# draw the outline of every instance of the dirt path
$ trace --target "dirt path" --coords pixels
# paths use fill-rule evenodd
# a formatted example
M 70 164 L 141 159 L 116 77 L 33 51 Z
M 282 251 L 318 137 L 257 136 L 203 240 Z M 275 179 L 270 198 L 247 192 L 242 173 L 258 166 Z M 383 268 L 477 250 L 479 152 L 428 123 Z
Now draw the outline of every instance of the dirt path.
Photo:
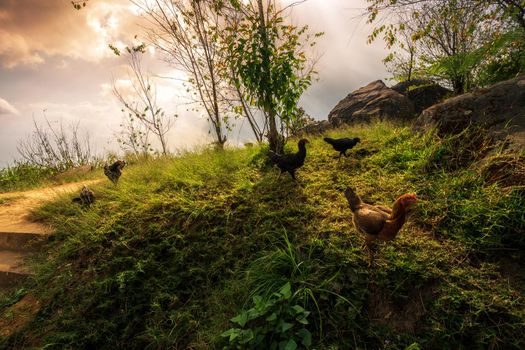
M 56 197 L 64 193 L 79 192 L 83 185 L 89 185 L 102 181 L 99 179 L 72 183 L 51 187 L 19 192 L 12 192 L 0 194 L 0 232 L 27 233 L 47 234 L 51 232 L 51 228 L 38 223 L 32 222 L 29 218 L 31 210 Z

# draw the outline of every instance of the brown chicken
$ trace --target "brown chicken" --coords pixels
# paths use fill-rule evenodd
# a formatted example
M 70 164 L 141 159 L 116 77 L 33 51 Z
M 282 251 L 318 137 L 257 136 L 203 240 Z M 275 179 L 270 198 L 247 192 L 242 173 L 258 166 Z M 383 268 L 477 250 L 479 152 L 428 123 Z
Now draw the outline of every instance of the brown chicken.
M 404 224 L 408 210 L 417 200 L 416 194 L 405 194 L 399 197 L 394 203 L 392 209 L 382 206 L 376 206 L 364 203 L 352 188 L 346 188 L 345 195 L 353 214 L 353 223 L 357 230 L 365 235 L 365 240 L 367 245 L 376 240 L 389 241 L 394 239 Z

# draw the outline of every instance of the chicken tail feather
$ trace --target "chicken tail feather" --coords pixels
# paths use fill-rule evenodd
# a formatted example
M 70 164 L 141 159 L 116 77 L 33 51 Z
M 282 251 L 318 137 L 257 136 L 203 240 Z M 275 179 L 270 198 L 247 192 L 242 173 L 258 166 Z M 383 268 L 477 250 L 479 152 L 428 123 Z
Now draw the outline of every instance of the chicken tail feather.
M 333 138 L 325 137 L 323 140 L 328 143 L 332 145 L 333 145 L 334 141 L 334 140 Z
M 278 163 L 281 158 L 281 155 L 278 154 L 271 150 L 268 151 L 268 156 L 270 160 L 274 163 Z

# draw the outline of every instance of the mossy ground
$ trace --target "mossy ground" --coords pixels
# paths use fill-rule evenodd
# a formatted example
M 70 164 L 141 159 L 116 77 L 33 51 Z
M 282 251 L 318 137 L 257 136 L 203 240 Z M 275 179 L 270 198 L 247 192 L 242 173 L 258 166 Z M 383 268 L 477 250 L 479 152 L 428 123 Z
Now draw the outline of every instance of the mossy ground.
M 336 152 L 319 137 L 310 136 L 306 164 L 297 172 L 301 187 L 284 175 L 278 180 L 278 171 L 266 164 L 265 150 L 258 147 L 232 150 L 191 153 L 179 158 L 144 161 L 126 168 L 117 187 L 109 183 L 93 187 L 98 201 L 88 209 L 75 206 L 67 196 L 38 210 L 35 216 L 52 224 L 57 232 L 47 251 L 37 262 L 38 272 L 26 288 L 39 297 L 43 306 L 31 323 L 0 343 L 4 348 L 43 347 L 50 349 L 110 348 L 117 349 L 202 349 L 229 346 L 220 333 L 235 326 L 228 320 L 251 306 L 253 295 L 268 296 L 290 281 L 295 302 L 311 312 L 307 328 L 313 335 L 314 349 L 403 349 L 407 347 L 429 349 L 524 349 L 525 314 L 523 260 L 525 241 L 525 209 L 523 186 L 487 180 L 476 157 L 462 151 L 457 140 L 411 134 L 409 129 L 382 124 L 329 131 L 329 136 L 358 136 L 363 141 L 338 163 Z M 363 247 L 363 239 L 351 225 L 351 215 L 342 192 L 348 186 L 353 186 L 367 203 L 391 204 L 402 193 L 415 192 L 420 200 L 399 236 L 392 242 L 379 244 L 372 257 Z M 458 166 L 444 166 L 460 158 Z M 295 142 L 289 142 L 290 151 L 296 149 Z

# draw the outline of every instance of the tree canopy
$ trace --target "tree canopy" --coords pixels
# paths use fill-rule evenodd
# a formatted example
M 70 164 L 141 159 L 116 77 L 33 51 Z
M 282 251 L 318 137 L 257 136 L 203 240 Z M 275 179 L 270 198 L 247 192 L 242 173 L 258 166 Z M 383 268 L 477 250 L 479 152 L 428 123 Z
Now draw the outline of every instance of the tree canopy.
M 390 69 L 397 79 L 401 80 L 414 78 L 414 74 L 434 80 L 452 88 L 458 94 L 476 87 L 511 77 L 525 70 L 525 58 L 523 54 L 525 29 L 522 25 L 524 1 L 458 0 L 368 0 L 369 4 L 367 10 L 369 23 L 380 23 L 373 30 L 369 37 L 370 42 L 381 36 L 392 52 L 386 59 Z

